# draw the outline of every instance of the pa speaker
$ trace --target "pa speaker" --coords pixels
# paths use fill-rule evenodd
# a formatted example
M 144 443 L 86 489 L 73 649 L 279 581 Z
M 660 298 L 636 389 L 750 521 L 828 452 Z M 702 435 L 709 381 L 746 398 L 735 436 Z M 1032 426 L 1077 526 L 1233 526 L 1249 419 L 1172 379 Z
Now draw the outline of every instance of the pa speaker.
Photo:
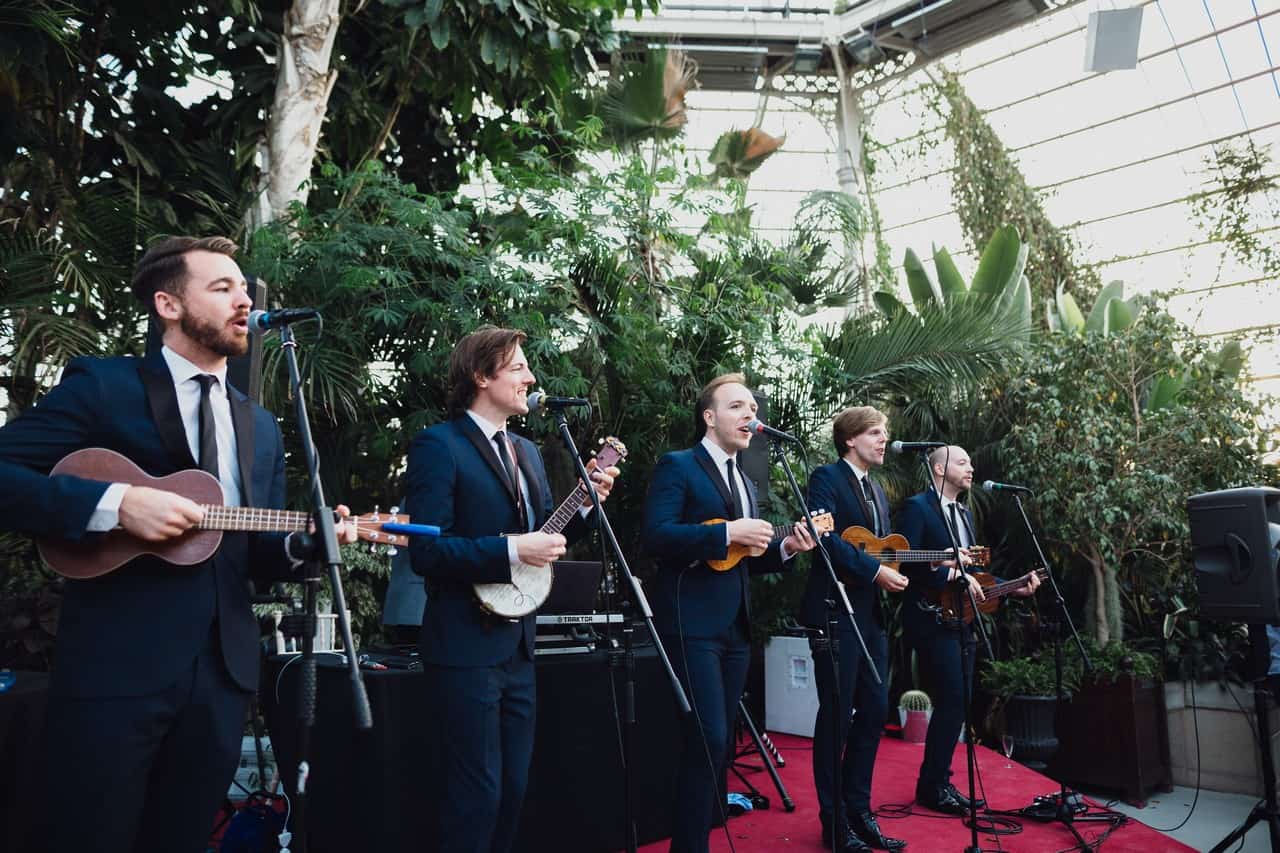
M 243 392 L 256 403 L 261 403 L 263 350 L 261 336 L 251 332 L 249 336 L 249 350 L 244 356 L 235 357 L 228 360 L 228 383 Z M 253 308 L 265 307 L 267 298 L 267 286 L 265 282 L 246 272 L 245 276 Z M 158 352 L 163 343 L 161 326 L 152 315 L 148 324 L 146 351 L 149 354 Z
M 1091 12 L 1088 19 L 1086 53 L 1084 70 L 1097 73 L 1118 70 L 1128 70 L 1136 68 L 1142 16 L 1142 6 L 1132 8 Z
M 1257 487 L 1210 492 L 1190 497 L 1187 503 L 1191 534 L 1192 554 L 1200 602 L 1200 616 L 1210 619 L 1258 624 L 1280 624 L 1280 584 L 1276 578 L 1280 566 L 1280 489 Z

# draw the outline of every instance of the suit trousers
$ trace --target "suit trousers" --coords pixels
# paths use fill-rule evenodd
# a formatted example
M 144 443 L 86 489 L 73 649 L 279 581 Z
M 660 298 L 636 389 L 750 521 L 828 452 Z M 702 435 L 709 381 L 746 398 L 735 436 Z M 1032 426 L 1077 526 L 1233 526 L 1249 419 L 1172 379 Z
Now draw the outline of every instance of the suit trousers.
M 813 746 L 813 770 L 821 817 L 825 824 L 833 813 L 835 762 L 833 718 L 845 723 L 840 727 L 840 761 L 841 787 L 846 815 L 871 811 L 871 787 L 874 764 L 887 713 L 888 695 L 888 653 L 885 632 L 874 620 L 863 620 L 858 625 L 882 682 L 877 684 L 855 635 L 846 618 L 842 617 L 838 631 L 839 705 L 834 705 L 831 697 L 833 674 L 831 655 L 827 650 L 813 650 L 814 670 L 819 706 L 815 723 Z
M 46 726 L 50 774 L 49 799 L 53 808 L 67 811 L 54 816 L 49 834 L 52 853 L 204 853 L 217 813 L 226 797 L 241 754 L 242 735 L 252 694 L 232 683 L 214 640 L 215 625 L 206 645 L 179 680 L 162 691 L 150 695 L 113 697 L 50 696 Z
M 964 678 L 968 680 L 971 690 L 976 643 L 972 628 L 967 626 L 962 629 L 942 627 L 933 613 L 921 609 L 914 601 L 908 600 L 903 604 L 905 636 L 918 655 L 924 687 L 931 697 L 933 706 L 918 783 L 925 785 L 942 785 L 950 782 L 952 757 L 964 723 Z M 962 673 L 961 639 L 968 645 L 968 669 Z
M 682 721 L 683 745 L 676 783 L 673 828 L 670 850 L 674 853 L 708 853 L 709 834 L 716 811 L 725 809 L 724 773 L 731 755 L 733 728 L 745 683 L 750 655 L 750 646 L 740 616 L 719 636 L 707 639 L 666 636 L 661 638 L 694 710 Z
M 527 785 L 535 732 L 536 686 L 534 663 L 518 645 L 509 659 L 495 666 L 453 667 L 430 664 L 423 666 L 431 703 L 431 778 L 436 787 L 436 834 L 439 853 L 506 853 L 513 845 Z

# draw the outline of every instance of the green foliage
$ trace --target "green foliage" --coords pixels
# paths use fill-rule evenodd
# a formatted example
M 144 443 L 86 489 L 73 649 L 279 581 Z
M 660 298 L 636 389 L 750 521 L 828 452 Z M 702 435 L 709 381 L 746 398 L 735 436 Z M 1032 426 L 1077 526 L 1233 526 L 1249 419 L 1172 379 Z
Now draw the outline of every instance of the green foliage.
M 945 248 L 935 247 L 933 254 L 938 277 L 936 282 L 911 248 L 905 251 L 904 266 L 909 292 L 918 311 L 933 307 L 944 309 L 950 306 L 970 302 L 995 318 L 1012 319 L 1023 327 L 1016 332 L 1019 340 L 1025 340 L 1031 332 L 1031 313 L 1029 284 L 1023 274 L 1030 247 L 1022 243 L 1015 229 L 1006 226 L 997 229 L 985 246 L 971 284 L 967 284 Z M 885 316 L 892 318 L 905 312 L 905 308 L 891 292 L 877 292 L 874 297 L 876 305 Z
M 963 230 L 971 245 L 975 247 L 1002 226 L 1012 227 L 1035 252 L 1025 266 L 1033 304 L 1045 304 L 1057 287 L 1089 297 L 1101 287 L 1096 271 L 1075 261 L 1076 246 L 1069 234 L 1051 222 L 1045 212 L 1040 194 L 1028 185 L 1016 161 L 966 93 L 953 73 L 943 71 L 932 108 L 945 120 L 944 135 L 954 145 L 955 171 L 952 182 L 954 199 Z
M 1242 265 L 1257 270 L 1261 277 L 1274 279 L 1280 276 L 1280 248 L 1273 237 L 1275 224 L 1280 218 L 1280 194 L 1269 151 L 1259 147 L 1251 137 L 1239 144 L 1225 143 L 1215 146 L 1212 153 L 1206 157 L 1207 190 L 1187 200 L 1197 222 L 1205 229 L 1209 240 L 1224 242 Z
M 992 695 L 1005 699 L 1015 696 L 1056 696 L 1055 664 L 1051 654 L 1043 651 L 1035 655 L 1006 660 L 986 660 L 981 672 L 981 683 Z M 1078 671 L 1064 666 L 1063 677 L 1063 695 L 1070 695 L 1079 689 Z
M 1268 473 L 1259 461 L 1271 443 L 1262 431 L 1261 406 L 1242 395 L 1237 377 L 1222 369 L 1221 360 L 1159 307 L 1148 307 L 1141 322 L 1109 335 L 1048 336 L 1038 339 L 1001 394 L 1012 415 L 1004 449 L 1008 476 L 1036 490 L 1035 508 L 1055 565 L 1088 587 L 1085 615 L 1087 632 L 1101 644 L 1124 638 L 1126 623 L 1143 636 L 1158 636 L 1164 612 L 1153 609 L 1154 590 L 1181 589 L 1181 579 L 1192 577 L 1184 500 L 1189 494 L 1267 481 Z M 1188 376 L 1179 393 L 1171 395 L 1163 378 Z

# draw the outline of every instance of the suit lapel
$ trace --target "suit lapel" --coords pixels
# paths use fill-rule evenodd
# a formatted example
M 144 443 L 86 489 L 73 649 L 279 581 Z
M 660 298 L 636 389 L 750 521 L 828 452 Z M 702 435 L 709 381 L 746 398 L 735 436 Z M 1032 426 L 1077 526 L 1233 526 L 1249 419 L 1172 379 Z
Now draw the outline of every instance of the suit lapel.
M 694 458 L 710 479 L 724 503 L 726 516 L 731 515 L 733 502 L 725 481 L 725 477 L 719 470 L 704 447 L 699 443 L 693 447 Z
M 241 505 L 247 507 L 254 506 L 252 492 L 252 464 L 254 448 L 253 414 L 251 404 L 247 397 L 235 388 L 228 386 L 228 398 L 236 439 L 238 462 L 241 480 Z
M 502 469 L 493 446 L 470 416 L 465 413 L 455 419 L 457 427 L 475 447 L 480 456 L 503 486 L 514 506 L 517 505 L 517 498 L 506 472 Z
M 757 500 L 757 494 L 755 485 L 751 478 L 746 476 L 739 470 L 739 474 L 742 481 L 745 485 L 749 505 L 747 512 L 749 517 L 754 518 L 759 518 L 760 516 Z
M 155 350 L 144 358 L 139 366 L 139 373 L 144 386 L 153 421 L 165 448 L 177 469 L 189 469 L 198 467 L 196 461 L 192 456 L 178 404 L 173 378 L 159 350 Z

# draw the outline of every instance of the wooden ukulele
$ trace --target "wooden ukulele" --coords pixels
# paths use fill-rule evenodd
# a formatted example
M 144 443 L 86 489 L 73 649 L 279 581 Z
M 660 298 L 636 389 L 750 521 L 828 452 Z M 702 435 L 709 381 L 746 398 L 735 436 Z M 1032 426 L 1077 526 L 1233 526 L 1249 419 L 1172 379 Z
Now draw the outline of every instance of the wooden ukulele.
M 735 543 L 729 543 L 727 556 L 723 559 L 705 561 L 714 571 L 726 571 L 731 569 L 745 557 L 753 557 L 762 555 L 768 549 L 751 547 Z M 828 511 L 816 510 L 810 513 L 814 526 L 820 535 L 832 532 L 834 528 L 834 519 Z M 791 535 L 794 527 L 804 521 L 798 521 L 793 524 L 773 525 L 773 540 L 781 540 Z M 717 518 L 703 522 L 703 524 L 712 524 L 727 523 L 727 519 Z
M 521 563 L 511 569 L 512 583 L 490 583 L 474 584 L 474 592 L 481 608 L 492 615 L 514 620 L 533 612 L 544 603 L 551 589 L 553 574 L 550 566 L 534 566 Z M 539 530 L 545 533 L 560 533 L 572 520 L 588 498 L 587 485 L 580 483 L 552 514 Z M 608 437 L 602 441 L 603 446 L 586 466 L 589 471 L 611 467 L 625 459 L 628 451 L 624 444 L 616 438 Z
M 944 590 L 927 592 L 926 596 L 930 601 L 941 609 L 941 618 L 953 621 L 961 617 L 966 624 L 972 622 L 974 615 L 972 606 L 967 591 L 956 589 L 951 583 Z M 1029 585 L 1029 577 L 1025 575 L 1013 580 L 998 583 L 993 575 L 983 572 L 973 572 L 972 575 L 984 589 L 985 599 L 978 601 L 978 611 L 988 614 L 992 613 L 998 608 L 1001 598 L 1018 591 Z M 1043 582 L 1049 576 L 1043 567 L 1032 573 Z
M 845 529 L 840 535 L 844 541 L 879 561 L 882 565 L 898 572 L 900 562 L 938 562 L 953 559 L 954 555 L 951 549 L 939 550 L 912 550 L 907 539 L 899 534 L 891 534 L 882 538 L 878 537 L 871 531 L 863 527 L 855 525 Z M 984 546 L 970 546 L 967 550 L 974 565 L 988 565 L 990 558 L 989 549 Z
M 55 572 L 72 579 L 87 579 L 107 574 L 140 555 L 149 554 L 178 566 L 196 565 L 210 558 L 220 546 L 224 531 L 306 532 L 311 520 L 309 513 L 255 508 L 224 506 L 220 482 L 204 470 L 184 470 L 161 478 L 152 477 L 120 453 L 108 449 L 86 448 L 67 455 L 52 468 L 50 475 L 70 475 L 93 480 L 142 486 L 175 493 L 202 505 L 205 512 L 202 522 L 178 537 L 158 542 L 145 541 L 120 528 L 74 541 L 56 538 L 41 538 L 37 547 L 43 559 Z M 373 513 L 345 519 L 356 527 L 359 540 L 403 548 L 413 532 L 407 516 L 388 513 Z M 422 534 L 432 529 L 423 527 Z

